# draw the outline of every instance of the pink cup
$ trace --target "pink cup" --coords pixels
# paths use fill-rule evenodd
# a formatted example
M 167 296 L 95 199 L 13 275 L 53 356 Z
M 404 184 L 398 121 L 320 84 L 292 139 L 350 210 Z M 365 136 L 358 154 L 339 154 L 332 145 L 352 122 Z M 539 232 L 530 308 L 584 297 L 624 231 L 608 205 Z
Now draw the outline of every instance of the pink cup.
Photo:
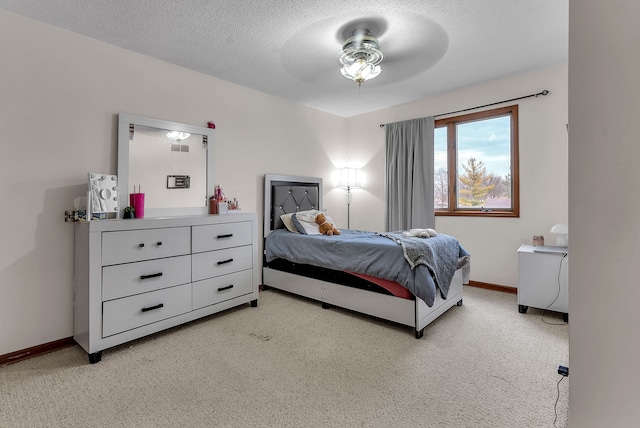
M 130 204 L 134 209 L 134 218 L 144 218 L 144 201 L 145 193 L 131 193 L 130 196 Z

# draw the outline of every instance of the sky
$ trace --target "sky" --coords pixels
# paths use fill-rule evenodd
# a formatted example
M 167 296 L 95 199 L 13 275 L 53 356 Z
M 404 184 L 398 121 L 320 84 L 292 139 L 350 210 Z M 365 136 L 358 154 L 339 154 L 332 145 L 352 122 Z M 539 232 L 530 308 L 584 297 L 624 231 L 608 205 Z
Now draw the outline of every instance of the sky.
M 465 173 L 462 165 L 467 163 L 468 158 L 474 157 L 477 161 L 481 161 L 485 164 L 487 171 L 503 177 L 510 172 L 510 115 L 497 118 L 487 119 L 459 124 L 457 129 L 458 137 L 458 160 L 457 164 L 459 173 Z M 434 136 L 434 173 L 441 168 L 447 169 L 446 160 L 447 153 L 446 128 L 436 128 Z

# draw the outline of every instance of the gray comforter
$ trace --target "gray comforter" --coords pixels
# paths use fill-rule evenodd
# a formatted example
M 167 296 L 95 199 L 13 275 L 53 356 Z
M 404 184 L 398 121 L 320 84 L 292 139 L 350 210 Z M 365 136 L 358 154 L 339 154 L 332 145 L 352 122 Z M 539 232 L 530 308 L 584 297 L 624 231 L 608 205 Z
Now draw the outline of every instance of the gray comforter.
M 383 235 L 378 233 L 353 230 L 343 230 L 341 235 L 328 236 L 322 235 L 304 235 L 292 233 L 283 228 L 269 233 L 265 243 L 265 253 L 267 263 L 279 258 L 302 264 L 307 264 L 337 270 L 354 272 L 397 282 L 421 299 L 429 306 L 433 305 L 437 288 L 443 298 L 447 297 L 451 280 L 456 269 L 469 264 L 469 254 L 454 237 L 441 234 L 431 238 L 404 238 L 399 231 Z M 406 257 L 408 247 L 413 261 Z

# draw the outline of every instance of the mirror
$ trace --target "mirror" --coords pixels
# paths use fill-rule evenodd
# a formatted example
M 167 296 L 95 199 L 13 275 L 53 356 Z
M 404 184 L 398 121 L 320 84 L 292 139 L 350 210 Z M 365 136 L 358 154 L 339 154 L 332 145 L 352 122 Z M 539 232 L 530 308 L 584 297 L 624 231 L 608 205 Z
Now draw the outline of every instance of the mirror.
M 134 193 L 144 193 L 144 218 L 174 216 L 208 214 L 208 195 L 213 194 L 213 129 L 191 125 L 125 114 L 120 113 L 118 120 L 118 181 L 119 195 L 123 208 L 129 205 L 129 194 Z

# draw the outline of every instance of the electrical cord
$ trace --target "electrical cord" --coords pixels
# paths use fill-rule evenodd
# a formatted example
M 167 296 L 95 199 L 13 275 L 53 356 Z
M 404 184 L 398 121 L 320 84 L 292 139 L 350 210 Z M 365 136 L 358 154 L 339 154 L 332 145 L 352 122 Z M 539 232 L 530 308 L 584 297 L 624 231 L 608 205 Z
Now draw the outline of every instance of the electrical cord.
M 561 379 L 558 381 L 557 386 L 557 397 L 556 401 L 554 405 L 554 409 L 555 417 L 553 422 L 553 426 L 556 428 L 557 428 L 556 423 L 558 416 L 557 410 L 557 406 L 559 401 L 560 395 L 560 391 L 559 386 L 562 381 L 565 377 L 566 376 L 561 376 Z
M 563 322 L 564 323 L 549 322 L 544 319 L 545 315 L 549 309 L 558 299 L 560 294 L 561 288 L 561 280 L 562 264 L 564 260 L 569 254 L 565 253 L 560 261 L 557 278 L 558 290 L 555 299 L 545 308 L 541 317 L 542 321 L 547 324 L 552 325 L 564 325 L 567 323 Z

